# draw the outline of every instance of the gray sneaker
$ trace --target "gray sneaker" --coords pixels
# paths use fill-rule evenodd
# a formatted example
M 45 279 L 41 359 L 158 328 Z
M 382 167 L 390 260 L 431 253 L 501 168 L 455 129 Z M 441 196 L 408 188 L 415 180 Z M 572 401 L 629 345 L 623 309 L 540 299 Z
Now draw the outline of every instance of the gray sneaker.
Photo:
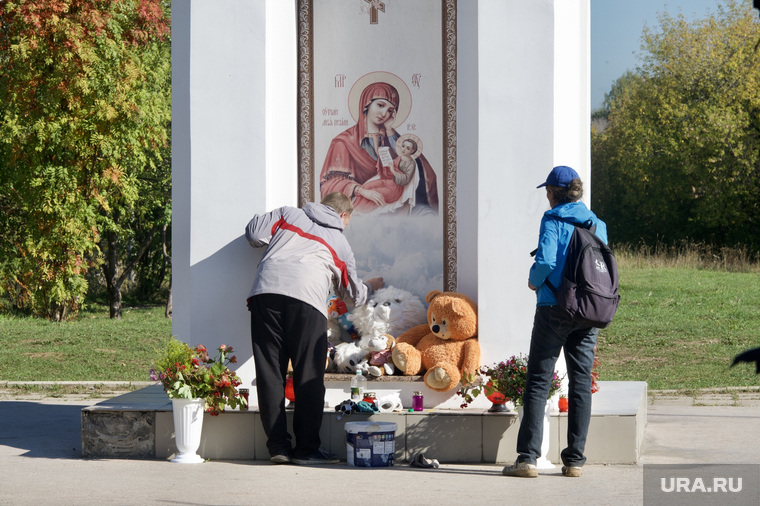
M 290 456 L 286 454 L 277 454 L 270 457 L 270 462 L 274 463 L 275 464 L 288 464 L 292 461 L 291 460 Z
M 290 459 L 292 463 L 300 465 L 312 465 L 333 464 L 337 464 L 341 461 L 337 456 L 320 449 L 309 457 L 305 458 L 298 458 L 294 457 Z
M 536 465 L 526 462 L 518 462 L 516 461 L 513 465 L 505 466 L 502 471 L 502 474 L 506 476 L 522 477 L 529 478 L 534 478 L 538 477 L 538 473 Z
M 562 475 L 569 477 L 582 477 L 582 466 L 562 466 Z

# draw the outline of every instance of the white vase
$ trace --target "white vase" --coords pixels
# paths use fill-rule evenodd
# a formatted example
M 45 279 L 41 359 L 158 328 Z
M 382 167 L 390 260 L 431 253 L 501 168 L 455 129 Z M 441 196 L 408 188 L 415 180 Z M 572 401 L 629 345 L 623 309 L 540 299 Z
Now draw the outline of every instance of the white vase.
M 186 463 L 193 464 L 205 462 L 196 452 L 200 445 L 205 402 L 203 399 L 172 399 L 174 427 L 175 429 L 175 443 L 179 453 L 170 461 L 176 463 Z
M 551 438 L 550 419 L 551 401 L 547 401 L 544 411 L 543 428 L 542 434 L 541 455 L 537 460 L 536 465 L 538 469 L 553 469 L 556 467 L 547 457 L 549 450 Z M 524 407 L 521 405 L 516 408 L 518 413 L 519 421 L 522 422 L 523 416 L 523 411 Z

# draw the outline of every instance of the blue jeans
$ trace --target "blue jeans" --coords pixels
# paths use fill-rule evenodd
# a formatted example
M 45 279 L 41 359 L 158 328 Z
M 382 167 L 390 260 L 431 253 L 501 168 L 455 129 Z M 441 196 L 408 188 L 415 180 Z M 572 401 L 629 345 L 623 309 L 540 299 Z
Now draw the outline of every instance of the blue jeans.
M 567 447 L 561 451 L 562 463 L 567 466 L 582 466 L 585 462 L 584 450 L 590 421 L 592 396 L 591 390 L 592 380 L 591 376 L 598 329 L 573 322 L 558 306 L 540 306 L 536 309 L 529 353 L 526 390 L 523 396 L 523 418 L 519 429 L 517 442 L 518 462 L 527 462 L 535 464 L 541 452 L 544 413 L 551 382 L 560 350 L 564 348 L 568 379 L 568 420 Z

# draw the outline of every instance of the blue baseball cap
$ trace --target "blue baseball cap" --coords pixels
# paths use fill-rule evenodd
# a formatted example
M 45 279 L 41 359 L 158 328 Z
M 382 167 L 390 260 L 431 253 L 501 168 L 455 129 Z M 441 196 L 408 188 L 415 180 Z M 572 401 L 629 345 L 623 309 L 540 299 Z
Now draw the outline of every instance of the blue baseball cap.
M 545 182 L 537 186 L 537 189 L 548 185 L 566 188 L 575 179 L 579 179 L 579 176 L 575 170 L 568 166 L 557 166 L 552 169 Z

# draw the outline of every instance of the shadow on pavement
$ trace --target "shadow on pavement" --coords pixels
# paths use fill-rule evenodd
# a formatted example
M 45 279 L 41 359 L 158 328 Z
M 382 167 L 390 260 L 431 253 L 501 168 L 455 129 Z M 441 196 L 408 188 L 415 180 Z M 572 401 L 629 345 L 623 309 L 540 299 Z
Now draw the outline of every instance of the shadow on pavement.
M 11 453 L 15 455 L 37 458 L 57 458 L 72 459 L 81 458 L 81 410 L 85 405 L 39 403 L 31 401 L 0 401 L 0 455 Z M 20 454 L 8 449 L 10 448 L 20 449 Z

